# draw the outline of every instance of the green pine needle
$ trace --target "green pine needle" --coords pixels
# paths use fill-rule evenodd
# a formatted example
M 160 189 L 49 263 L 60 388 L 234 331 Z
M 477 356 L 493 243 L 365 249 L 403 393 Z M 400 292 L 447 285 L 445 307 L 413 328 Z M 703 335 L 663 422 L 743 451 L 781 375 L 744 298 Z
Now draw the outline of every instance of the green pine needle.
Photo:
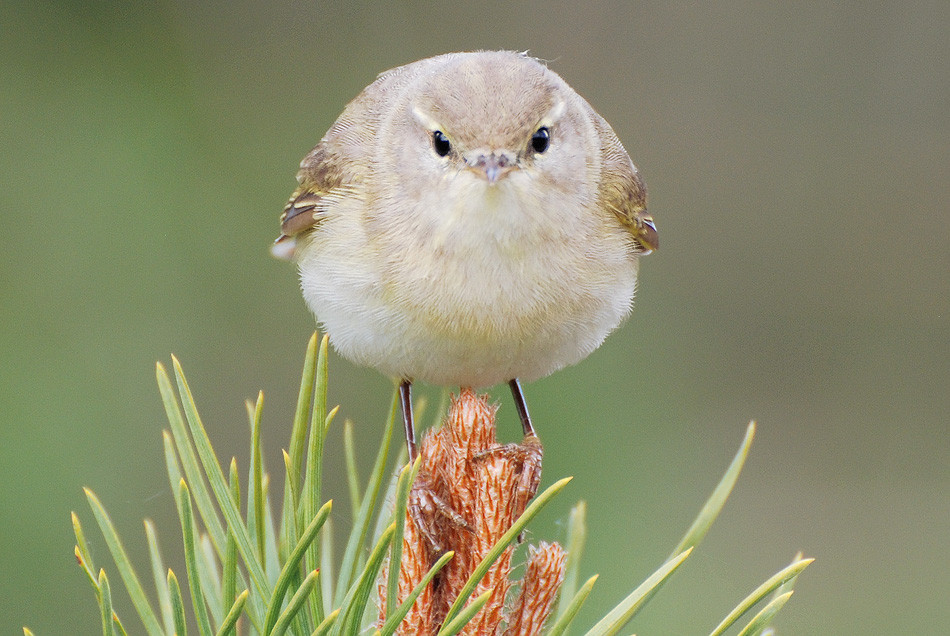
M 207 478 L 219 509 L 223 512 L 229 527 L 234 533 L 242 559 L 258 592 L 265 598 L 270 592 L 262 565 L 254 556 L 255 553 L 248 530 L 231 498 L 230 489 L 225 480 L 218 461 L 204 427 L 197 412 L 197 408 L 178 360 L 173 357 L 175 373 L 192 439 L 203 469 L 203 476 Z M 161 368 L 161 374 L 167 383 L 167 376 Z M 217 520 L 216 514 L 210 514 L 213 519 Z M 195 487 L 196 494 L 202 489 Z M 190 477 L 189 483 L 196 484 Z M 190 471 L 186 467 L 186 475 Z
M 199 563 L 194 534 L 194 520 L 192 512 L 191 496 L 184 478 L 180 483 L 179 512 L 181 522 L 185 552 L 186 567 L 193 608 L 195 612 L 200 636 L 212 636 L 212 630 L 206 607 L 201 579 L 199 573 Z
M 736 636 L 759 636 L 768 626 L 778 611 L 782 608 L 792 595 L 794 591 L 789 591 L 772 599 Z
M 737 481 L 747 456 L 753 440 L 756 426 L 754 421 L 749 423 L 746 433 L 738 451 L 719 483 L 707 501 L 697 517 L 680 542 L 673 550 L 671 557 L 699 544 L 704 537 L 722 509 Z
M 253 525 L 249 524 L 253 534 L 257 540 L 258 555 L 261 562 L 262 569 L 266 570 L 266 534 L 264 522 L 265 513 L 264 492 L 264 476 L 261 443 L 261 419 L 264 397 L 260 391 L 252 417 L 252 444 L 251 449 L 253 496 Z
M 344 433 L 344 457 L 351 504 L 352 518 L 353 525 L 357 524 L 360 506 L 359 480 L 356 462 L 356 455 L 355 444 L 353 434 L 353 423 L 347 419 L 344 423 L 343 435 Z
M 225 557 L 222 568 L 222 601 L 226 604 L 235 599 L 238 579 L 238 549 L 234 533 L 229 530 L 227 536 Z M 232 458 L 229 468 L 229 483 L 230 493 L 235 506 L 240 506 L 240 486 L 236 459 Z
M 303 607 L 314 586 L 315 582 L 319 577 L 319 571 L 315 570 L 310 572 L 293 596 L 284 611 L 277 620 L 272 630 L 266 633 L 270 636 L 282 636 L 288 629 L 292 621 L 298 613 Z
M 86 570 L 90 577 L 95 581 L 98 579 L 95 573 L 92 557 L 77 514 L 72 511 L 71 519 L 77 544 L 76 542 L 77 559 L 82 567 Z
M 221 623 L 215 636 L 228 636 L 235 633 L 235 628 L 238 621 L 242 614 L 249 595 L 249 590 L 245 590 L 237 596 L 230 610 Z
M 710 636 L 720 636 L 734 624 L 747 612 L 771 593 L 783 585 L 797 577 L 815 559 L 797 559 L 764 582 L 750 594 L 724 618 L 718 626 L 711 632 Z
M 113 612 L 110 587 L 104 570 L 99 570 L 98 585 L 100 592 L 100 602 L 103 636 L 114 636 L 113 621 Z
M 302 473 L 303 459 L 311 401 L 314 391 L 314 381 L 317 363 L 317 336 L 315 332 L 310 339 L 308 344 L 293 423 L 289 453 L 292 470 L 290 475 L 294 498 L 299 500 L 300 490 L 300 478 Z
M 356 575 L 359 564 L 358 558 L 363 548 L 369 528 L 370 522 L 375 510 L 377 499 L 385 474 L 386 460 L 389 454 L 390 445 L 398 408 L 398 394 L 394 393 L 388 420 L 366 491 L 361 500 L 361 505 L 346 547 L 337 582 L 336 593 L 334 604 L 340 606 L 343 601 L 342 595 L 349 589 L 351 582 Z
M 599 576 L 593 575 L 569 600 L 569 602 L 563 603 L 564 609 L 556 619 L 545 636 L 562 636 L 568 628 L 590 593 Z M 563 585 L 560 593 L 564 594 Z
M 396 531 L 392 545 L 391 563 L 401 563 L 403 546 L 404 530 L 410 491 L 421 467 L 421 456 L 418 456 L 412 466 L 405 465 L 399 475 L 397 484 L 394 511 L 394 520 Z M 386 601 L 386 617 L 392 616 L 396 610 L 398 591 L 399 568 L 391 567 L 388 574 Z
M 389 546 L 396 528 L 392 524 L 383 535 L 373 550 L 361 574 L 347 592 L 341 604 L 343 611 L 342 616 L 330 633 L 334 636 L 348 635 L 359 633 L 363 614 L 371 592 L 375 585 L 377 575 L 381 568 Z
M 300 502 L 304 510 L 298 512 L 298 534 L 303 532 L 306 521 L 316 515 L 321 505 L 323 448 L 329 420 L 326 413 L 327 403 L 328 369 L 328 336 L 324 335 L 317 350 L 312 371 L 312 398 L 313 404 L 306 433 L 308 437 L 306 467 Z M 316 592 L 310 599 L 310 615 L 314 623 L 320 624 L 324 619 L 324 607 L 321 599 L 323 595 L 323 577 L 318 577 L 315 582 Z M 305 556 L 306 570 L 310 571 L 320 568 L 322 543 L 312 543 Z M 305 377 L 310 371 L 310 352 L 313 347 L 308 347 L 308 360 L 305 366 Z M 305 410 L 301 418 L 295 421 L 295 428 L 307 419 Z M 299 460 L 294 456 L 292 447 L 292 455 L 295 465 L 299 465 Z M 316 333 L 310 342 L 315 341 Z
M 435 576 L 455 555 L 454 551 L 449 551 L 442 556 L 429 570 L 401 604 L 392 611 L 387 613 L 387 618 L 381 630 L 377 632 L 377 636 L 392 636 L 395 632 L 401 622 L 408 613 L 413 604 L 429 583 Z
M 645 604 L 659 589 L 662 585 L 692 552 L 693 548 L 689 548 L 679 555 L 670 559 L 657 570 L 592 628 L 584 636 L 614 636 Z
M 568 603 L 573 601 L 577 588 L 581 558 L 586 540 L 586 502 L 581 500 L 572 508 L 569 516 L 566 546 L 567 558 L 565 566 L 565 575 L 560 591 L 560 598 L 555 616 L 559 618 L 567 611 Z
M 144 524 L 149 551 L 154 583 L 159 601 L 159 608 L 166 631 L 172 634 L 173 626 L 173 616 L 165 575 L 166 569 L 160 552 L 154 523 L 146 518 Z
M 173 617 L 173 622 L 175 629 L 174 633 L 178 636 L 186 636 L 187 632 L 186 625 L 187 624 L 182 593 L 176 575 L 169 569 L 167 575 L 167 587 L 171 604 Z
M 150 636 L 163 636 L 163 631 L 159 622 L 147 599 L 143 588 L 122 543 L 110 518 L 98 498 L 88 487 L 85 493 L 118 569 L 123 582 L 140 617 L 147 631 Z
M 203 525 L 211 537 L 219 556 L 223 554 L 225 542 L 225 532 L 217 513 L 213 501 L 202 477 L 202 471 L 187 427 L 181 413 L 181 409 L 168 375 L 163 365 L 159 362 L 156 366 L 156 376 L 174 444 L 166 443 L 166 464 L 169 470 L 173 494 L 178 495 L 178 484 L 182 474 L 172 476 L 172 472 L 178 472 L 177 461 L 180 460 L 186 478 L 192 486 L 192 491 Z M 179 366 L 177 360 L 173 358 L 176 370 Z M 172 461 L 177 453 L 178 460 Z
M 488 590 L 476 598 L 467 606 L 458 613 L 451 621 L 447 622 L 439 632 L 439 636 L 454 636 L 466 626 L 483 607 L 488 601 L 493 593 L 493 590 Z
M 273 593 L 269 601 L 264 632 L 269 633 L 276 622 L 285 594 L 293 578 L 296 574 L 305 554 L 328 518 L 332 509 L 332 502 L 327 502 L 321 509 L 305 530 L 297 545 L 285 563 L 275 585 Z
M 339 615 L 341 610 L 338 608 L 329 613 L 326 617 L 317 627 L 310 636 L 326 636 L 334 625 Z

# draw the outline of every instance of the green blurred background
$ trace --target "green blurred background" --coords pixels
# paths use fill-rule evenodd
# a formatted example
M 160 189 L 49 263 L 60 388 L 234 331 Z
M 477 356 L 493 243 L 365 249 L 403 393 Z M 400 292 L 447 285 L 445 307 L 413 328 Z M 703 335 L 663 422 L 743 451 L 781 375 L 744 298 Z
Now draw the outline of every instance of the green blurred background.
M 943 633 L 950 621 L 947 549 L 950 545 L 950 178 L 950 2 L 558 2 L 526 4 L 486 1 L 454 5 L 404 1 L 385 4 L 260 2 L 56 3 L 9 0 L 0 5 L 0 613 L 0 633 L 12 634 L 26 623 L 40 635 L 99 632 L 93 594 L 73 561 L 69 512 L 76 509 L 87 526 L 99 562 L 116 575 L 79 487 L 89 485 L 102 497 L 139 564 L 145 565 L 141 517 L 154 517 L 170 559 L 180 568 L 180 535 L 163 468 L 160 434 L 165 422 L 154 381 L 154 362 L 180 356 L 219 452 L 247 465 L 245 399 L 264 389 L 267 459 L 275 467 L 287 442 L 304 346 L 315 325 L 299 295 L 292 266 L 272 260 L 267 251 L 299 162 L 351 98 L 380 71 L 437 53 L 484 48 L 525 49 L 546 60 L 610 121 L 647 180 L 663 249 L 643 262 L 637 310 L 629 321 L 584 363 L 526 387 L 546 449 L 545 480 L 575 474 L 573 485 L 533 528 L 534 539 L 563 539 L 565 514 L 576 498 L 589 501 L 589 542 L 582 573 L 602 575 L 579 624 L 586 627 L 659 564 L 681 536 L 731 457 L 750 418 L 761 427 L 739 487 L 701 549 L 630 629 L 639 633 L 704 634 L 743 596 L 800 550 L 816 558 L 778 622 L 781 633 Z M 330 396 L 355 423 L 365 473 L 392 393 L 388 379 L 333 357 Z M 515 440 L 519 427 L 506 391 L 499 390 L 502 437 Z M 340 474 L 340 428 L 330 442 L 329 470 Z

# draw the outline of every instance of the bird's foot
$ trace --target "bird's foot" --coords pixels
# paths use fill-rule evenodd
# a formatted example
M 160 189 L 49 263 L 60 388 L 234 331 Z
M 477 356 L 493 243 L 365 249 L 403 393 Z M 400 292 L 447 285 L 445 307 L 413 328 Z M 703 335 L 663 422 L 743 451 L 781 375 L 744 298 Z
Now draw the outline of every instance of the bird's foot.
M 446 534 L 440 531 L 439 525 L 448 523 L 469 533 L 475 532 L 468 522 L 446 501 L 436 493 L 426 472 L 421 470 L 410 490 L 407 511 L 416 527 L 425 538 L 433 554 L 442 554 L 446 548 L 441 543 L 438 537 Z
M 516 489 L 515 508 L 519 516 L 527 506 L 529 501 L 535 496 L 540 483 L 543 454 L 543 448 L 538 437 L 533 434 L 526 435 L 521 443 L 514 443 L 496 446 L 479 452 L 472 457 L 473 461 L 483 460 L 491 457 L 500 456 L 504 457 L 518 466 L 518 483 Z

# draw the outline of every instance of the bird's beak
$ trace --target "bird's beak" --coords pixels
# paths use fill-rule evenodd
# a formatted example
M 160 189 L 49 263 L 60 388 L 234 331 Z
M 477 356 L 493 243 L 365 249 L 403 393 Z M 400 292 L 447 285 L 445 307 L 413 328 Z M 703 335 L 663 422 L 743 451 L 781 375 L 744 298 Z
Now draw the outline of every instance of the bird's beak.
M 495 184 L 511 172 L 518 168 L 517 162 L 512 156 L 505 152 L 492 152 L 488 154 L 479 154 L 472 159 L 466 161 L 468 167 L 480 176 L 487 180 L 489 184 Z
M 658 233 L 652 216 L 644 211 L 634 214 L 634 226 L 635 240 L 644 248 L 644 254 L 648 254 L 659 249 Z

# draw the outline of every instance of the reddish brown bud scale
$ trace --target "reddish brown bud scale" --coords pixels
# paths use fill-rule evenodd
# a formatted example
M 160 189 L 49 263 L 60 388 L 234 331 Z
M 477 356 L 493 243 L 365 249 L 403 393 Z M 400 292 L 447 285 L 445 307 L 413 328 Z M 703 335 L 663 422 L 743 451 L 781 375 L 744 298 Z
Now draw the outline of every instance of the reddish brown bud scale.
M 410 512 L 406 521 L 398 595 L 401 603 L 444 551 L 455 550 L 455 556 L 416 601 L 396 633 L 401 636 L 425 636 L 437 633 L 448 610 L 477 565 L 520 516 L 537 489 L 541 463 L 541 446 L 533 436 L 522 445 L 499 445 L 495 437 L 495 406 L 488 404 L 487 397 L 466 389 L 454 400 L 442 426 L 428 433 L 419 449 L 423 465 L 410 497 Z M 564 574 L 564 551 L 556 544 L 543 544 L 529 550 L 529 559 L 515 604 L 510 610 L 504 605 L 510 590 L 519 584 L 510 580 L 513 546 L 504 551 L 472 594 L 472 599 L 491 589 L 488 603 L 460 633 L 466 636 L 532 636 L 539 633 L 550 612 Z M 385 607 L 385 583 L 389 573 L 384 572 L 380 580 L 381 607 Z M 386 618 L 381 609 L 380 622 Z

